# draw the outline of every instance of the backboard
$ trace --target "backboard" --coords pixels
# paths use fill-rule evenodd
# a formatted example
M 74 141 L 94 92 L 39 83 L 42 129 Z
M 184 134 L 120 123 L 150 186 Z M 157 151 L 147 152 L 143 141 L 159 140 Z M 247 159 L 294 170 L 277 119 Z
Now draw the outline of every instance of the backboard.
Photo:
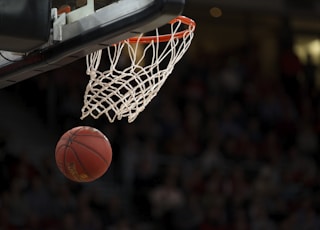
M 163 25 L 181 14 L 184 6 L 184 0 L 96 0 L 87 0 L 85 5 L 66 13 L 58 14 L 58 9 L 53 5 L 51 9 L 51 14 L 50 35 L 48 41 L 39 47 L 22 53 L 13 52 L 9 50 L 0 51 L 0 89 L 37 75 L 62 66 L 75 61 L 93 52 L 104 48 L 123 40 L 154 29 Z

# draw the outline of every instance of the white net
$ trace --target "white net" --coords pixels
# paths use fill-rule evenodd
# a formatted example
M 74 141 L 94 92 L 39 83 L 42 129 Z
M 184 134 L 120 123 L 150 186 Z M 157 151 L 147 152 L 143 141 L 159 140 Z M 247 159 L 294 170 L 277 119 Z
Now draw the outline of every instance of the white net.
M 182 57 L 190 45 L 194 34 L 195 24 L 186 26 L 181 20 L 176 20 L 170 24 L 171 34 L 167 35 L 160 35 L 158 29 L 155 30 L 155 36 L 154 36 L 146 42 L 144 38 L 151 38 L 141 35 L 137 37 L 135 42 L 129 39 L 110 47 L 106 48 L 106 54 L 111 67 L 104 71 L 100 71 L 99 68 L 103 53 L 101 49 L 87 56 L 87 73 L 90 77 L 85 93 L 81 119 L 83 119 L 89 115 L 96 119 L 104 114 L 111 123 L 118 119 L 127 118 L 129 122 L 133 122 L 149 103 L 157 94 L 176 64 Z M 128 63 L 124 66 L 122 56 L 125 51 L 128 57 Z M 160 40 L 165 36 L 171 36 L 164 41 Z

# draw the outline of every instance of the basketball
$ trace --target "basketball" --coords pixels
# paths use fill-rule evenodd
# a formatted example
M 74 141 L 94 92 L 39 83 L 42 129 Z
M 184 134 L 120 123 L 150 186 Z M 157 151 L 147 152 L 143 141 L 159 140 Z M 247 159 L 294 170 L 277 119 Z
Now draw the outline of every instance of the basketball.
M 86 126 L 79 126 L 69 130 L 63 134 L 57 143 L 55 151 L 55 160 L 60 171 L 69 179 L 76 182 L 91 182 L 101 177 L 108 169 L 112 160 L 112 149 L 108 139 L 106 137 L 102 132 L 94 128 Z

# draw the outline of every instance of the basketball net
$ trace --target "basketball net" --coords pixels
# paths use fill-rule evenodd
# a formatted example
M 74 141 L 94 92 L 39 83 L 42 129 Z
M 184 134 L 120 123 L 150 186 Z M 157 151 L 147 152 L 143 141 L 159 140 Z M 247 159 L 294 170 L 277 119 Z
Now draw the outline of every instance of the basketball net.
M 155 29 L 155 36 L 141 36 L 128 39 L 105 49 L 107 58 L 110 63 L 110 68 L 104 71 L 99 70 L 103 52 L 102 49 L 86 56 L 87 68 L 87 73 L 90 77 L 85 93 L 81 119 L 83 119 L 89 115 L 96 119 L 103 115 L 105 115 L 111 123 L 118 119 L 127 118 L 129 122 L 133 122 L 137 117 L 157 94 L 168 77 L 172 72 L 175 65 L 182 57 L 188 49 L 194 36 L 195 22 L 187 17 L 180 16 L 169 23 L 171 32 L 168 34 L 160 35 L 159 29 Z M 123 64 L 123 52 L 127 52 L 128 62 L 126 65 Z

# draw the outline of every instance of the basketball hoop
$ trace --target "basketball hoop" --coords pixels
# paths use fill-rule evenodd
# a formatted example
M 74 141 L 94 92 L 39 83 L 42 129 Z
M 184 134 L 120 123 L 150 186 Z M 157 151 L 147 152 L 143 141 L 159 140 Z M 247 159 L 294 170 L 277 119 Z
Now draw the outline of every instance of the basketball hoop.
M 96 119 L 105 114 L 110 122 L 127 117 L 128 122 L 133 122 L 149 103 L 157 94 L 169 75 L 171 74 L 175 65 L 182 57 L 188 49 L 192 41 L 196 25 L 193 20 L 183 16 L 179 16 L 168 23 L 170 32 L 167 34 L 160 34 L 160 29 L 155 29 L 153 36 L 144 36 L 143 34 L 137 37 L 131 38 L 114 45 L 106 48 L 106 54 L 110 63 L 110 69 L 103 71 L 99 70 L 102 54 L 102 49 L 86 56 L 87 66 L 87 73 L 90 77 L 85 93 L 81 119 L 83 119 L 89 115 Z M 122 52 L 127 52 L 128 59 L 128 64 L 124 65 L 122 59 Z

